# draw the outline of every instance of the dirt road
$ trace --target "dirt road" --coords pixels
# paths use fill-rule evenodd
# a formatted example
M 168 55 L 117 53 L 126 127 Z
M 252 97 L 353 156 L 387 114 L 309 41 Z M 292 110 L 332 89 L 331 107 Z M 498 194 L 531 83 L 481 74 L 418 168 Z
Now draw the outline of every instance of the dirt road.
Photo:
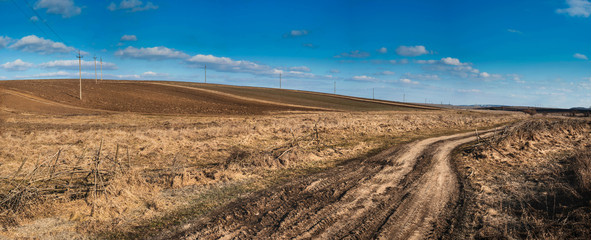
M 294 181 L 286 185 L 258 193 L 237 201 L 202 218 L 164 233 L 157 238 L 220 239 L 287 239 L 328 238 L 367 239 L 371 238 L 388 239 L 418 239 L 442 237 L 451 231 L 450 222 L 459 197 L 459 187 L 457 178 L 449 160 L 451 151 L 458 146 L 478 139 L 473 132 L 427 139 L 396 148 L 389 149 L 371 158 L 352 160 L 332 170 L 307 178 Z M 480 137 L 491 135 L 492 131 L 481 133 Z

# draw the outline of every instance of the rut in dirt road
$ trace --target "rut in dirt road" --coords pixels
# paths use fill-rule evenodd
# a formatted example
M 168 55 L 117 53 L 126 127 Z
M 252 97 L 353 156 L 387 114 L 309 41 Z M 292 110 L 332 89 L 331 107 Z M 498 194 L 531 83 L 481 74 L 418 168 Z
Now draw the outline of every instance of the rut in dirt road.
M 277 188 L 257 193 L 248 198 L 239 200 L 196 221 L 164 234 L 158 238 L 214 239 L 285 239 L 330 238 L 368 239 L 372 238 L 389 239 L 415 239 L 440 237 L 449 226 L 448 222 L 459 194 L 458 181 L 450 163 L 450 154 L 453 149 L 462 144 L 477 140 L 474 132 L 433 138 L 412 143 L 399 148 L 392 148 L 370 158 L 354 160 L 326 172 L 293 182 Z M 480 137 L 492 134 L 491 130 Z

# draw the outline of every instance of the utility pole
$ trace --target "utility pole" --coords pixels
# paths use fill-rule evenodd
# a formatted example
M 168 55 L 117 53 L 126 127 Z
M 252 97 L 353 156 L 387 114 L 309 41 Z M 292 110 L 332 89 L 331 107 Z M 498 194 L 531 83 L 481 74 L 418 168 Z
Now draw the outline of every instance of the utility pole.
M 282 74 L 280 71 L 279 77 L 279 81 L 280 79 L 279 84 L 280 90 L 282 87 L 281 85 L 282 81 L 281 76 L 282 78 Z
M 376 100 L 375 99 L 375 88 L 372 88 L 372 99 Z
M 207 78 L 206 69 L 206 64 L 204 64 L 204 83 L 207 83 L 207 79 L 206 76 Z
M 403 88 L 403 102 L 405 102 L 405 92 Z
M 80 49 L 77 56 L 77 57 L 79 60 L 79 77 L 80 75 L 79 84 L 79 99 L 82 100 L 82 90 L 81 83 L 82 85 L 81 76 L 81 58 L 84 57 L 80 55 Z
M 95 84 L 98 84 L 97 69 L 97 65 L 96 61 L 97 57 L 96 56 L 92 57 L 94 58 L 95 68 Z
M 334 80 L 334 83 L 333 94 L 337 95 L 336 94 L 336 80 Z
M 103 80 L 102 65 L 102 56 L 100 59 L 100 63 L 101 69 L 100 67 L 101 71 L 101 83 Z

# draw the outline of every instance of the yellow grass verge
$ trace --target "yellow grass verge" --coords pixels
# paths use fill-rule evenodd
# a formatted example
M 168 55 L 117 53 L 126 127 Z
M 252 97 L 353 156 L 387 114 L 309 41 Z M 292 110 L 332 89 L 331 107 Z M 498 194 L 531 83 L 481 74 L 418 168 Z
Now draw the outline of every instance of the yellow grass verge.
M 313 173 L 334 166 L 340 161 L 369 154 L 385 147 L 429 136 L 487 128 L 526 117 L 522 114 L 505 114 L 459 111 L 439 111 L 421 112 L 324 113 L 311 112 L 287 113 L 272 116 L 218 117 L 162 116 L 130 114 L 117 114 L 101 116 L 65 116 L 7 115 L 1 132 L 0 153 L 1 198 L 17 204 L 0 208 L 0 222 L 4 230 L 0 234 L 9 237 L 83 237 L 115 231 L 129 234 L 104 236 L 131 237 L 140 231 L 150 231 L 168 224 L 179 224 L 185 219 L 196 216 L 244 194 L 287 181 L 291 178 Z M 14 196 L 23 197 L 19 203 Z
M 591 124 L 590 120 L 541 118 L 525 122 L 496 136 L 491 142 L 482 142 L 474 146 L 467 147 L 458 154 L 456 163 L 464 181 L 465 196 L 463 216 L 459 221 L 461 225 L 456 227 L 457 238 L 530 239 L 560 239 L 587 238 L 591 233 L 591 192 L 588 185 L 591 181 L 589 156 L 591 156 Z

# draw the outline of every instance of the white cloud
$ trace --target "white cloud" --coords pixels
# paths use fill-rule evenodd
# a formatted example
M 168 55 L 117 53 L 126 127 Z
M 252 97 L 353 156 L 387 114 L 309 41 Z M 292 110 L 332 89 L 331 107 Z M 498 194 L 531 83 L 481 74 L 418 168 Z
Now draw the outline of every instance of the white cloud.
M 378 49 L 377 52 L 382 54 L 386 54 L 388 51 L 386 47 L 382 47 Z
M 507 74 L 507 77 L 512 80 L 516 82 L 517 83 L 526 83 L 526 82 L 522 80 L 520 76 L 517 74 Z
M 40 9 L 45 8 L 47 9 L 47 13 L 60 15 L 64 18 L 67 18 L 81 14 L 81 8 L 75 5 L 73 0 L 40 0 L 35 4 L 35 9 Z
M 331 68 L 330 73 L 340 73 L 340 70 L 336 69 L 332 69 Z
M 154 60 L 175 59 L 185 59 L 191 57 L 185 53 L 176 50 L 161 46 L 148 48 L 137 48 L 130 46 L 124 49 L 116 51 L 115 54 L 116 56 L 120 56 L 124 58 L 131 58 L 149 60 Z
M 308 31 L 306 30 L 292 30 L 290 33 L 291 36 L 300 36 L 307 35 L 308 33 Z
M 8 45 L 11 40 L 11 38 L 3 36 L 0 36 L 0 49 L 4 48 Z
M 416 60 L 413 62 L 420 64 L 434 64 L 440 62 L 437 60 Z
M 399 60 L 389 60 L 388 63 L 393 64 L 407 64 L 409 63 L 408 59 L 401 59 Z
M 576 17 L 583 17 L 588 18 L 591 14 L 591 3 L 587 0 L 566 0 L 566 2 L 569 7 L 564 9 L 557 9 L 556 12 L 559 13 L 568 14 L 569 16 Z
M 36 52 L 41 54 L 64 53 L 72 52 L 76 50 L 75 48 L 66 46 L 66 45 L 60 42 L 54 42 L 54 41 L 33 35 L 23 37 L 9 47 L 15 49 L 23 51 L 32 52 Z
M 507 31 L 512 33 L 523 34 L 521 31 L 514 29 L 507 29 Z
M 64 69 L 68 69 L 75 70 L 79 68 L 79 64 L 78 60 L 54 60 L 56 61 L 52 61 L 39 64 L 40 67 L 49 68 Z M 113 70 L 118 69 L 116 65 L 116 64 L 108 62 L 103 61 L 102 66 L 103 70 Z M 90 61 L 82 60 L 81 63 L 82 68 L 86 68 L 86 69 L 90 68 L 94 69 L 95 65 L 95 64 L 94 60 Z M 96 65 L 97 63 L 97 69 L 100 69 L 100 63 L 97 59 Z
M 363 75 L 359 75 L 361 76 L 353 76 L 352 79 L 356 81 L 375 81 L 376 79 L 376 78 L 369 76 Z
M 106 75 L 107 78 L 120 79 L 140 79 L 141 77 L 141 75 L 135 74 L 125 74 L 121 75 Z
M 458 91 L 456 92 L 465 93 L 480 93 L 481 91 L 477 89 L 459 89 L 455 91 Z
M 222 72 L 247 73 L 256 75 L 273 76 L 273 77 L 277 76 L 281 73 L 284 78 L 313 78 L 332 79 L 332 75 L 322 76 L 313 74 L 302 70 L 309 70 L 309 68 L 300 66 L 301 67 L 288 67 L 282 69 L 289 69 L 289 71 L 285 71 L 279 68 L 274 68 L 270 66 L 249 61 L 243 60 L 236 60 L 226 57 L 220 57 L 209 55 L 198 54 L 184 61 L 191 67 L 202 67 L 206 64 L 208 69 L 210 69 Z
M 575 58 L 584 60 L 588 60 L 588 57 L 586 55 L 578 53 L 576 53 L 572 56 Z
M 333 78 L 332 75 L 328 75 L 322 76 L 316 75 L 312 73 L 307 72 L 295 71 L 287 71 L 285 72 L 280 70 L 274 69 L 271 75 L 277 75 L 278 72 L 281 72 L 283 77 L 300 78 L 307 78 L 311 79 L 316 78 L 331 79 Z M 264 72 L 260 74 L 263 75 L 269 75 L 269 74 Z
M 443 58 L 442 57 L 441 62 L 448 65 L 460 66 L 465 64 L 461 63 L 459 59 L 455 58 L 448 57 L 447 58 Z
M 429 53 L 424 46 L 418 45 L 416 46 L 400 46 L 395 50 L 397 54 L 403 56 L 407 56 L 411 57 L 423 55 Z
M 288 33 L 284 34 L 284 36 L 285 38 L 290 37 L 296 37 L 308 35 L 308 30 L 292 30 Z
M 112 2 L 108 5 L 107 9 L 111 11 L 114 11 L 118 9 L 117 4 L 116 4 L 113 2 Z
M 505 76 L 498 74 L 493 74 L 486 72 L 482 72 L 478 69 L 474 68 L 471 63 L 462 63 L 459 59 L 450 57 L 446 57 L 439 60 L 415 60 L 415 63 L 422 64 L 431 65 L 423 68 L 426 70 L 446 72 L 451 75 L 466 78 L 485 80 L 489 81 L 503 79 Z M 512 76 L 506 75 L 508 77 Z
M 406 78 L 419 80 L 426 81 L 437 81 L 442 79 L 437 75 L 435 74 L 421 74 L 405 73 L 402 77 L 402 78 Z
M 370 61 L 373 64 L 391 64 L 395 65 L 402 64 L 407 64 L 409 63 L 408 59 L 389 60 L 388 60 L 374 59 Z
M 586 90 L 591 90 L 591 77 L 586 77 L 588 78 L 584 78 L 582 79 L 587 81 L 580 82 L 578 83 L 578 87 Z
M 306 72 L 310 72 L 312 70 L 309 67 L 305 66 L 297 66 L 295 67 L 290 67 L 289 70 L 294 71 Z
M 136 7 L 140 7 L 142 5 L 142 1 L 136 0 L 124 0 L 120 2 L 119 7 L 122 9 L 131 9 Z
M 150 10 L 159 8 L 159 6 L 155 5 L 151 2 L 148 2 L 144 5 L 142 1 L 138 0 L 122 0 L 118 5 L 114 2 L 110 2 L 112 3 L 106 8 L 111 11 L 122 10 L 126 10 L 129 12 L 134 12 Z
M 305 43 L 301 45 L 308 48 L 315 48 L 319 47 L 311 43 Z
M 47 72 L 38 74 L 19 76 L 15 76 L 18 78 L 37 78 L 56 77 L 71 77 L 78 76 L 78 72 L 75 73 L 71 72 L 61 71 L 57 71 L 59 72 Z M 94 72 L 93 75 L 94 77 Z
M 383 71 L 381 72 L 375 74 L 377 75 L 394 75 L 395 73 L 396 72 L 389 71 L 385 70 L 387 71 Z
M 149 71 L 142 73 L 140 76 L 143 78 L 164 78 L 169 76 L 169 74 L 165 73 L 158 73 L 150 71 Z
M 30 21 L 35 22 L 36 22 L 40 19 L 36 16 L 32 16 L 30 19 Z
M 333 56 L 336 58 L 344 58 L 342 57 L 349 58 L 365 58 L 370 56 L 371 55 L 367 52 L 359 51 L 360 50 L 355 50 L 348 53 L 347 52 L 339 54 L 340 55 Z
M 103 74 L 104 79 L 143 79 L 168 78 L 170 74 L 162 73 L 157 73 L 150 71 L 148 71 L 141 74 Z M 79 72 L 77 71 L 70 72 L 66 71 L 59 71 L 55 72 L 47 72 L 38 74 L 28 75 L 16 76 L 16 78 L 59 78 L 57 77 L 66 78 L 73 78 L 77 79 L 79 76 Z M 82 78 L 93 79 L 95 78 L 95 71 L 86 72 L 88 71 L 81 71 Z
M 12 62 L 6 62 L 6 63 L 1 65 L 1 67 L 7 70 L 14 71 L 24 71 L 32 67 L 34 64 L 27 62 L 22 61 L 21 59 L 18 59 Z
M 411 81 L 413 80 L 406 78 L 402 78 L 398 81 L 405 84 L 410 84 L 417 85 L 420 83 L 416 81 Z
M 134 35 L 123 35 L 120 40 L 121 41 L 137 41 L 137 37 Z
M 264 71 L 270 71 L 273 69 L 269 66 L 265 65 L 261 65 L 253 62 L 242 60 L 237 61 L 227 57 L 218 57 L 211 55 L 206 55 L 198 54 L 194 56 L 185 61 L 191 65 L 203 66 L 203 64 L 209 65 L 212 69 L 224 71 L 235 72 L 258 73 Z M 281 72 L 279 69 L 277 73 Z
M 449 57 L 445 57 L 447 58 L 442 58 L 439 60 L 416 60 L 413 62 L 420 64 L 439 64 L 455 66 L 466 66 L 471 64 L 463 63 L 459 60 L 460 59 Z

